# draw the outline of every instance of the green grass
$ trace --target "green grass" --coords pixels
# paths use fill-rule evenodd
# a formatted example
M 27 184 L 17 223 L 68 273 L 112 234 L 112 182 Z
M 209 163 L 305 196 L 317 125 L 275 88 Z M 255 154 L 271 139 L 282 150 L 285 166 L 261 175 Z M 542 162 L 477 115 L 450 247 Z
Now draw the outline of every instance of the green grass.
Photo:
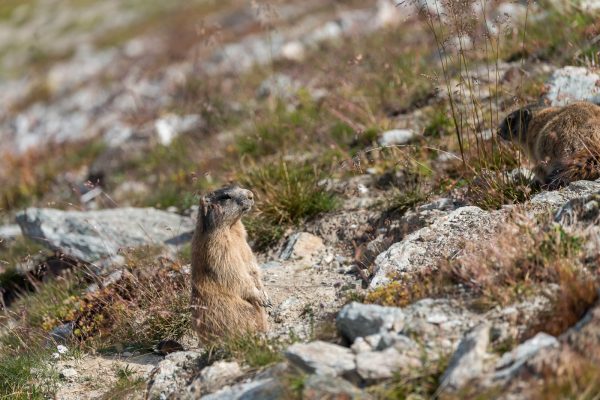
M 51 397 L 55 391 L 58 379 L 56 371 L 52 371 L 48 364 L 50 353 L 42 349 L 37 349 L 19 353 L 8 352 L 4 347 L 0 353 L 0 398 L 5 399 L 25 400 L 26 399 L 45 399 Z
M 222 343 L 214 345 L 207 350 L 206 357 L 209 364 L 215 361 L 223 359 L 233 359 L 241 361 L 253 368 L 262 368 L 276 363 L 282 360 L 281 343 L 261 337 L 252 335 L 244 335 L 246 336 L 230 338 Z
M 240 181 L 243 186 L 250 188 L 255 192 L 257 200 L 257 212 L 245 220 L 250 237 L 258 248 L 263 248 L 277 241 L 282 235 L 286 226 L 295 226 L 322 213 L 334 210 L 338 205 L 338 201 L 335 195 L 327 191 L 323 186 L 319 185 L 319 181 L 325 177 L 324 173 L 308 163 L 289 163 L 281 160 L 278 164 L 272 164 L 263 166 L 255 165 L 244 175 L 240 177 Z

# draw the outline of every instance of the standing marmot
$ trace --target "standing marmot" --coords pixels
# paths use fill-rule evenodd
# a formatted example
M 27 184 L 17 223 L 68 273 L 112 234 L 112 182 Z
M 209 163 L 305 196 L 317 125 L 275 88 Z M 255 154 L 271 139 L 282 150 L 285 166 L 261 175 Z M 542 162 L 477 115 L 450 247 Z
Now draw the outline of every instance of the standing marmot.
M 516 142 L 523 150 L 531 161 L 535 163 L 534 172 L 540 183 L 550 188 L 557 188 L 575 180 L 594 180 L 600 178 L 600 106 L 586 102 L 578 102 L 562 107 L 545 107 L 537 105 L 530 105 L 513 112 L 506 117 L 499 127 L 498 133 L 503 139 Z
M 241 220 L 242 215 L 248 212 L 254 204 L 252 191 L 237 187 L 228 187 L 215 191 L 201 199 L 197 223 L 192 242 L 192 324 L 201 341 L 213 341 L 250 332 L 263 332 L 267 330 L 267 317 L 265 309 L 270 303 L 260 280 L 260 271 L 253 254 L 246 240 L 246 232 Z

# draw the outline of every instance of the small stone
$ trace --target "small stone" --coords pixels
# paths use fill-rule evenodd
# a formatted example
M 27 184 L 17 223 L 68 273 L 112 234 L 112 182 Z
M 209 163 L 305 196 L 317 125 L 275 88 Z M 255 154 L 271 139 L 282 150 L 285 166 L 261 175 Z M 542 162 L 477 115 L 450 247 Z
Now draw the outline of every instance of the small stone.
M 290 362 L 305 371 L 319 375 L 336 376 L 344 376 L 352 373 L 355 369 L 355 357 L 350 349 L 334 344 L 321 341 L 306 343 L 298 343 L 291 346 L 285 351 L 285 355 Z
M 379 140 L 379 144 L 382 146 L 405 145 L 415 140 L 417 137 L 416 133 L 412 130 L 408 129 L 393 129 L 395 130 L 390 130 L 383 133 L 382 134 Z
M 78 376 L 78 372 L 73 368 L 65 368 L 61 370 L 59 374 L 61 378 L 65 380 L 70 382 L 74 381 L 77 376 Z
M 292 61 L 298 62 L 302 62 L 305 58 L 305 47 L 301 42 L 297 41 L 292 41 L 283 45 L 281 52 L 282 56 L 286 59 Z
M 324 249 L 324 245 L 322 239 L 316 236 L 306 232 L 301 232 L 292 235 L 288 240 L 284 248 L 280 254 L 280 259 L 282 260 L 305 259 L 311 257 Z

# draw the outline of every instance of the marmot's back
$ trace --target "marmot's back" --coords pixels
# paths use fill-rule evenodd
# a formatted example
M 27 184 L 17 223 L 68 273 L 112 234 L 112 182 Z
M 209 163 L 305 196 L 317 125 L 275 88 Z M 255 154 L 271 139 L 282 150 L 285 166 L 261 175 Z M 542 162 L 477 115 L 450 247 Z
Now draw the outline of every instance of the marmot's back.
M 509 114 L 500 125 L 499 134 L 503 139 L 514 141 L 520 145 L 530 159 L 535 164 L 534 171 L 538 180 L 543 184 L 551 188 L 559 187 L 574 180 L 587 179 L 593 180 L 600 177 L 600 166 L 598 162 L 600 154 L 600 106 L 586 102 L 577 102 L 564 107 L 550 107 L 528 106 Z

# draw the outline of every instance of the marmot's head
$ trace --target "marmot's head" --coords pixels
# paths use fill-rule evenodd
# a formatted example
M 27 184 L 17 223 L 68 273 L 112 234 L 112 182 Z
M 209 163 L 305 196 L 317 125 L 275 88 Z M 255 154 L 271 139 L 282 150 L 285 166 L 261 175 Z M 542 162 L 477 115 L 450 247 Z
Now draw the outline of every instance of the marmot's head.
M 527 132 L 529 124 L 533 116 L 533 111 L 531 107 L 527 106 L 510 113 L 501 123 L 497 132 L 498 135 L 503 139 L 509 141 L 514 141 L 520 143 L 524 143 L 526 140 Z
M 231 186 L 220 189 L 202 197 L 200 201 L 200 208 L 198 218 L 205 232 L 216 228 L 225 226 L 229 227 L 236 223 L 241 217 L 251 209 L 254 204 L 254 197 L 252 191 L 236 186 Z

